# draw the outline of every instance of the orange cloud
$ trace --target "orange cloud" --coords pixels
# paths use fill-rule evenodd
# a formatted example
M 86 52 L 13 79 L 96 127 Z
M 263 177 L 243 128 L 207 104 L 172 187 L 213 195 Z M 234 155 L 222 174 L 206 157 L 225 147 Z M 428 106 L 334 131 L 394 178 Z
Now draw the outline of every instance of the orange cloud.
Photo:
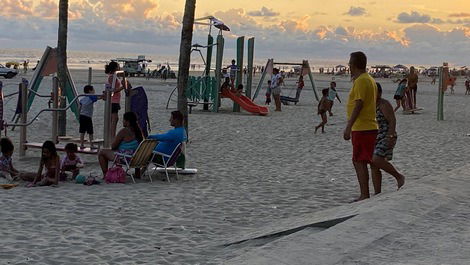
M 403 35 L 395 31 L 388 31 L 390 32 L 385 32 L 386 36 L 395 41 L 400 43 L 402 46 L 407 47 L 410 45 L 410 41 L 404 37 L 400 35 Z
M 285 20 L 281 22 L 279 26 L 281 27 L 283 31 L 290 32 L 298 31 L 305 32 L 309 31 L 310 27 L 309 23 L 308 23 L 310 19 L 310 16 L 306 15 L 296 20 Z
M 18 17 L 22 18 L 27 17 L 33 15 L 33 4 L 31 0 L 1 0 L 2 2 L 1 1 L 0 15 L 4 17 Z

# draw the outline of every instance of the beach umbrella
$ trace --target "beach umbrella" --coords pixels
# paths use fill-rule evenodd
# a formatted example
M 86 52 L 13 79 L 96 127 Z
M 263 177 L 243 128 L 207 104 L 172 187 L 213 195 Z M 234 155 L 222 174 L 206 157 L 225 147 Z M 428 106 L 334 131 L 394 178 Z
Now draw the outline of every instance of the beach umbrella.
M 397 65 L 396 65 L 392 68 L 403 69 L 407 69 L 407 67 L 403 65 L 399 64 Z
M 207 17 L 203 17 L 196 19 L 195 20 L 194 24 L 204 25 L 208 25 L 213 26 L 223 31 L 230 31 L 230 28 L 221 21 L 213 16 L 205 16 Z M 211 22 L 207 23 L 199 22 L 197 21 L 201 21 L 202 20 L 208 20 Z
M 339 65 L 335 66 L 335 68 L 346 68 L 346 66 L 342 65 Z

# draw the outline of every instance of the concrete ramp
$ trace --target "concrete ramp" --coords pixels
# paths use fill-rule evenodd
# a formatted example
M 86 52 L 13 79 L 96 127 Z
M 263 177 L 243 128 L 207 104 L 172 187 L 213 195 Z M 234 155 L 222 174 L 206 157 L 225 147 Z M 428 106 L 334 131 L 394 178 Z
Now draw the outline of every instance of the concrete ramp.
M 414 182 L 408 182 L 401 191 L 376 196 L 366 201 L 343 206 L 312 214 L 309 220 L 332 220 L 342 216 L 354 216 L 321 231 L 312 231 L 308 229 L 299 230 L 257 247 L 234 248 L 231 254 L 236 257 L 224 262 L 224 264 L 322 264 L 427 264 L 470 264 L 470 196 L 470 166 L 466 166 L 443 175 L 426 177 Z M 301 227 L 295 223 L 302 221 L 297 218 L 293 221 L 285 220 L 283 225 L 291 223 L 277 230 L 289 230 L 285 228 Z M 255 231 L 250 235 L 254 236 L 261 231 Z M 307 221 L 309 217 L 303 216 L 303 222 Z M 267 227 L 275 227 L 282 224 L 274 224 Z

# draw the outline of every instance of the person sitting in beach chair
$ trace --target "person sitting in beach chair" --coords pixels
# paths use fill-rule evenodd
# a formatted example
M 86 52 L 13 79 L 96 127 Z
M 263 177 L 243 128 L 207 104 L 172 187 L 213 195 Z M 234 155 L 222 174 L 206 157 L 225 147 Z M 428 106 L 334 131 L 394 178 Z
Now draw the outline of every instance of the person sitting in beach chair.
M 124 154 L 132 155 L 135 151 L 143 139 L 143 135 L 137 122 L 137 117 L 135 113 L 131 112 L 126 112 L 123 116 L 123 124 L 124 128 L 120 130 L 114 139 L 110 149 L 103 149 L 99 152 L 98 157 L 101 169 L 104 177 L 108 170 L 108 161 L 114 161 L 115 157 L 115 151 Z M 140 175 L 137 171 L 135 176 L 139 177 Z
M 162 153 L 167 155 L 171 155 L 177 146 L 187 140 L 187 136 L 186 131 L 183 125 L 184 115 L 179 111 L 171 111 L 170 123 L 174 128 L 166 133 L 162 134 L 149 135 L 148 139 L 155 139 L 159 142 L 155 149 L 155 152 Z M 159 164 L 163 164 L 163 159 L 168 159 L 158 155 L 153 157 L 153 162 Z M 180 164 L 181 160 L 185 158 L 181 155 L 178 162 L 177 160 L 177 164 Z

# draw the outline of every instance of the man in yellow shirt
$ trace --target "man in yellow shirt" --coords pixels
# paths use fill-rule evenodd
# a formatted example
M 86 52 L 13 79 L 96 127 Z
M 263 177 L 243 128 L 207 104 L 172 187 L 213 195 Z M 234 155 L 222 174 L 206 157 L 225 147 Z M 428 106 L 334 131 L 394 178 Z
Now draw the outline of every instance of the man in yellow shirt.
M 367 58 L 363 52 L 355 52 L 350 55 L 349 63 L 353 82 L 353 86 L 350 92 L 347 107 L 348 122 L 343 135 L 345 140 L 352 140 L 353 152 L 352 158 L 359 184 L 361 194 L 357 201 L 369 198 L 369 174 L 367 164 L 371 164 L 375 144 L 378 130 L 376 118 L 376 104 L 377 88 L 375 80 L 366 72 Z

